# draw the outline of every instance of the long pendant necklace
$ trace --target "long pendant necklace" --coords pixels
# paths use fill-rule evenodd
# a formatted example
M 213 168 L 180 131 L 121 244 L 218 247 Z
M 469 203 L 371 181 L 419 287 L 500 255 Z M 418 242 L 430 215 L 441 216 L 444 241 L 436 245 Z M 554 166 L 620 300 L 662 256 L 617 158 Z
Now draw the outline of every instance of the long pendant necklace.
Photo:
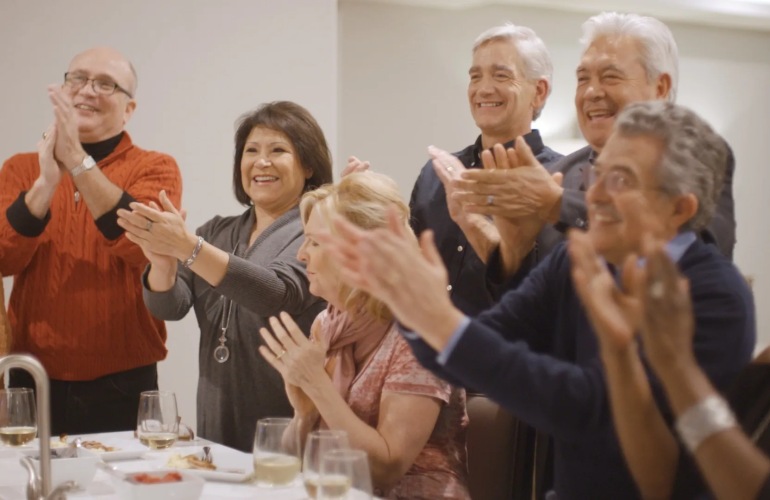
M 223 313 L 220 328 L 219 345 L 214 349 L 213 354 L 214 357 L 217 362 L 222 363 L 226 362 L 229 358 L 230 353 L 229 349 L 225 344 L 227 340 L 226 335 L 230 320 L 233 304 L 232 300 L 229 301 L 229 305 L 227 305 L 227 299 L 222 295 L 221 300 L 223 304 Z M 224 312 L 226 308 L 226 315 Z
M 213 356 L 216 361 L 220 363 L 224 363 L 229 359 L 230 353 L 229 348 L 225 345 L 227 340 L 226 334 L 229 326 L 233 307 L 233 302 L 230 298 L 229 303 L 225 296 L 221 296 L 222 308 L 223 313 L 220 324 L 220 328 L 219 345 L 213 350 Z M 235 255 L 237 250 L 238 245 L 236 244 L 232 254 Z

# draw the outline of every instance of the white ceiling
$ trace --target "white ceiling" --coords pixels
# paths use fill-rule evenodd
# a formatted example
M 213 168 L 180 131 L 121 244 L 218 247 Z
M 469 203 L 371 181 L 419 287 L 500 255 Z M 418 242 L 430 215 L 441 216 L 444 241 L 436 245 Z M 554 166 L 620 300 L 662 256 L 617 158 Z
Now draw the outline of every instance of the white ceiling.
M 451 9 L 461 9 L 491 5 L 526 6 L 577 12 L 595 13 L 606 10 L 633 12 L 654 16 L 662 20 L 765 31 L 770 32 L 770 0 L 340 0 L 341 2 L 358 3 L 362 2 L 385 3 Z

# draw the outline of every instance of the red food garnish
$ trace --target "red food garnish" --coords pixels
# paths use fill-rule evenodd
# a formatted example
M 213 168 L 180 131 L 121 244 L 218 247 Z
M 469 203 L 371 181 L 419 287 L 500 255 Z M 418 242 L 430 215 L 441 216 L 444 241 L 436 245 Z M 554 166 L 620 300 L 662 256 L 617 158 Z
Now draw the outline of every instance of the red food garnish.
M 176 472 L 167 472 L 162 475 L 158 474 L 153 474 L 141 473 L 133 475 L 131 478 L 135 483 L 152 484 L 176 482 L 182 481 L 182 477 L 180 473 Z

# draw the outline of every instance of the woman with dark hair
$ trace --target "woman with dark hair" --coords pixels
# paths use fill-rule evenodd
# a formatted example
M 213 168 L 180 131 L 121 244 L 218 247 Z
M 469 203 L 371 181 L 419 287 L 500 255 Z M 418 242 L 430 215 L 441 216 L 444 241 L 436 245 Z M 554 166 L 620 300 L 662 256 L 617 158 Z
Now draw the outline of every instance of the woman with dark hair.
M 233 186 L 237 200 L 250 208 L 239 216 L 216 216 L 192 233 L 185 227 L 184 214 L 172 205 L 163 192 L 160 197 L 163 207 L 133 203 L 131 211 L 119 210 L 120 223 L 129 239 L 141 247 L 150 263 L 143 277 L 145 303 L 155 317 L 165 320 L 180 320 L 193 306 L 201 331 L 199 354 L 200 371 L 197 398 L 197 429 L 202 437 L 245 451 L 252 449 L 256 420 L 263 417 L 292 416 L 292 409 L 284 392 L 282 379 L 256 352 L 262 341 L 257 333 L 270 316 L 286 310 L 306 334 L 314 318 L 326 304 L 309 293 L 305 267 L 295 256 L 304 239 L 298 205 L 302 194 L 332 180 L 331 157 L 323 132 L 308 111 L 296 104 L 284 101 L 264 104 L 239 120 L 235 138 Z

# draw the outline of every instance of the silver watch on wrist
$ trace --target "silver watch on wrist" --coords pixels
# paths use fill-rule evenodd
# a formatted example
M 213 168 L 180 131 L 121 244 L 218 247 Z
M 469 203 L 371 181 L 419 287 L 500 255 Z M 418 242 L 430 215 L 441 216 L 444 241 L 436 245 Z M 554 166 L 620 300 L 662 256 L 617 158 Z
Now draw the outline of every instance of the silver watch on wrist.
M 87 155 L 80 164 L 76 166 L 70 170 L 70 174 L 73 178 L 83 173 L 92 169 L 96 166 L 96 161 L 89 155 Z

